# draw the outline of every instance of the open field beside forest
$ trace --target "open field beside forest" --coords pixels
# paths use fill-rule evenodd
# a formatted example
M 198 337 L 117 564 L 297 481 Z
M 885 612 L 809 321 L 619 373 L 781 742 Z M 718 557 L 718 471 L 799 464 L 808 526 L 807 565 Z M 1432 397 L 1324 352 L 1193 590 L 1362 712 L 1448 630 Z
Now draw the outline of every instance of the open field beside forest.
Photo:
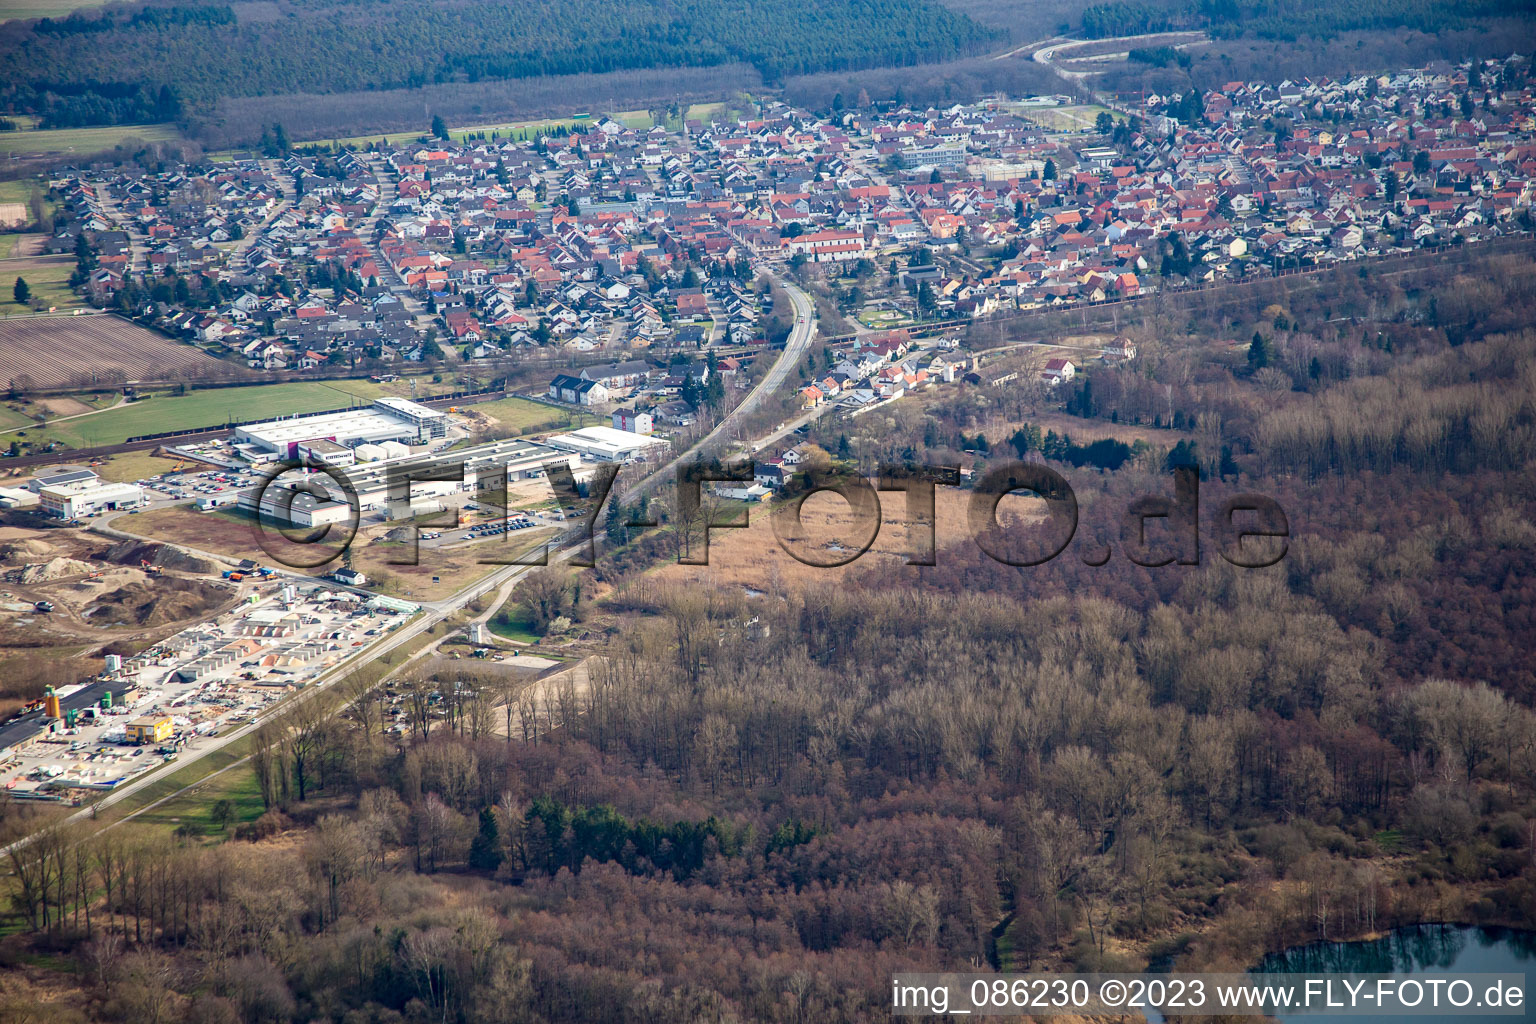
M 48 17 L 57 18 L 77 10 L 91 9 L 102 5 L 108 0 L 0 0 L 0 22 Z
M 133 138 L 147 142 L 170 141 L 183 138 L 175 126 L 167 124 L 152 124 L 60 129 L 37 129 L 0 132 L 0 156 L 35 156 L 96 153 L 111 149 Z

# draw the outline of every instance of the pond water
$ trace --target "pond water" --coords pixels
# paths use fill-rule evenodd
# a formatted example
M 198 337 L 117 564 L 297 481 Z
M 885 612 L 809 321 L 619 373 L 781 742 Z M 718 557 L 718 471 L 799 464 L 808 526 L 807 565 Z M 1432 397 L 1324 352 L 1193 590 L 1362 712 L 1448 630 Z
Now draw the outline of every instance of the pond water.
M 1356 973 L 1389 974 L 1401 977 L 1424 977 L 1457 973 L 1526 973 L 1528 994 L 1536 979 L 1536 933 L 1455 925 L 1419 925 L 1398 929 L 1374 940 L 1350 942 L 1321 942 L 1294 948 L 1265 957 L 1257 971 L 1276 973 Z M 1285 1023 L 1327 1024 L 1352 1018 L 1314 1014 L 1280 1014 L 1277 1019 Z M 1466 1020 L 1465 1016 L 1413 1016 L 1413 1022 Z M 1536 1009 L 1527 1002 L 1525 1020 L 1536 1020 Z M 1521 1017 L 1509 1016 L 1483 1019 L 1513 1021 Z M 1363 1018 L 1353 1017 L 1354 1024 L 1359 1024 Z
M 1536 933 L 1503 929 L 1434 924 L 1405 927 L 1368 941 L 1313 943 L 1266 956 L 1256 969 L 1257 973 L 1327 973 L 1388 974 L 1400 977 L 1428 977 L 1453 973 L 1525 973 L 1527 997 L 1536 985 Z M 1282 1013 L 1273 1018 L 1287 1024 L 1364 1024 L 1366 1020 L 1385 1021 L 1388 1017 L 1346 1017 L 1335 1015 Z M 1536 1009 L 1528 1000 L 1524 1016 L 1476 1017 L 1490 1022 L 1536 1021 Z M 1417 1024 L 1468 1020 L 1466 1016 L 1450 1014 L 1443 1016 L 1426 1015 L 1403 1018 Z M 1152 1011 L 1146 1018 L 1154 1024 L 1164 1018 Z M 1167 964 L 1150 968 L 1167 971 Z

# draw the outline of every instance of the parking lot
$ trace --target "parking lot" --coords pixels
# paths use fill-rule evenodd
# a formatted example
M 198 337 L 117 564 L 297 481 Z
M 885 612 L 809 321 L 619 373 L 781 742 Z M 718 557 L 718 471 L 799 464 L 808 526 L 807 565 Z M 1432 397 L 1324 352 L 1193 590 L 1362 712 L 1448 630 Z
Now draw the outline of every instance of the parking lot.
M 226 494 L 233 500 L 240 490 L 256 484 L 260 478 L 254 471 L 239 472 L 216 468 L 210 468 L 199 472 L 183 471 L 173 476 L 169 474 L 135 481 L 145 490 L 145 500 L 154 504 L 189 500 Z

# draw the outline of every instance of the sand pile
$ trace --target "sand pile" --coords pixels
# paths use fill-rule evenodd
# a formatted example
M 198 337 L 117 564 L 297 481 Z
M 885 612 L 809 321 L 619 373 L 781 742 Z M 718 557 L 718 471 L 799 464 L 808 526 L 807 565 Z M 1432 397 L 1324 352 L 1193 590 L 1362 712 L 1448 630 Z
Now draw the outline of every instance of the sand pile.
M 104 594 L 85 611 L 85 617 L 95 625 L 155 626 L 201 616 L 222 604 L 228 596 L 221 588 L 197 581 L 167 578 L 159 580 L 134 582 Z
M 93 572 L 95 567 L 85 562 L 61 556 L 45 562 L 26 565 L 16 577 L 18 583 L 33 584 Z
M 200 574 L 213 574 L 219 569 L 212 561 L 191 555 L 168 545 L 136 541 L 123 541 L 101 551 L 93 553 L 92 557 L 134 567 L 146 562 L 161 569 Z
M 11 565 L 19 565 L 46 560 L 54 551 L 53 546 L 40 540 L 30 539 L 23 539 L 0 545 L 0 563 Z

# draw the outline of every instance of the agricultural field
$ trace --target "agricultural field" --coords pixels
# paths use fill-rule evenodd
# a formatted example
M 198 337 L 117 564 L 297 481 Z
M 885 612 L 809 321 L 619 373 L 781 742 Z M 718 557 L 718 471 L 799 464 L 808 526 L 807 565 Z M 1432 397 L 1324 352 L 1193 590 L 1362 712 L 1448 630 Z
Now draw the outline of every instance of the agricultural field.
M 23 157 L 76 154 L 92 154 L 106 151 L 132 138 L 148 142 L 177 140 L 183 138 L 173 125 L 165 124 L 100 127 L 10 131 L 0 133 L 0 155 Z
M 42 194 L 44 211 L 51 216 L 57 213 L 57 202 L 48 198 L 47 183 L 38 177 L 26 177 L 0 180 L 0 205 L 21 207 L 29 223 L 31 219 L 31 201 L 35 193 Z M 2 258 L 39 254 L 45 237 L 40 234 L 25 235 L 7 234 L 0 237 L 0 249 L 4 254 Z M 8 240 L 8 249 L 3 248 Z
M 0 234 L 0 259 L 8 259 L 28 255 L 32 250 L 34 242 L 41 236 L 12 233 Z M 13 204 L 0 204 L 1 205 L 15 205 Z
M 161 380 L 192 370 L 205 374 L 215 370 L 235 371 L 234 367 L 215 360 L 193 347 L 180 344 L 128 321 L 112 316 L 84 316 L 76 318 L 34 318 L 0 321 L 0 386 L 22 377 L 30 378 L 32 386 L 55 387 L 94 382 L 102 371 L 120 371 L 130 382 L 150 375 Z M 4 299 L 9 299 L 13 280 L 2 290 Z M 62 264 L 66 277 L 74 264 Z
M 63 310 L 82 308 L 88 306 L 68 283 L 76 265 L 72 259 L 55 257 L 38 257 L 8 260 L 0 268 L 0 315 L 7 317 L 33 314 L 37 308 L 47 309 L 51 307 Z M 25 279 L 32 295 L 28 304 L 15 303 L 13 288 L 18 277 Z M 0 354 L 0 363 L 4 362 L 5 356 Z
M 26 203 L 30 197 L 34 188 L 42 188 L 43 184 L 40 180 L 28 178 L 0 180 L 0 203 Z
M 50 17 L 57 18 L 78 10 L 90 9 L 101 6 L 108 0 L 0 0 L 0 22 Z
M 175 430 L 218 427 L 233 420 L 245 420 L 321 411 L 349 406 L 349 396 L 319 382 L 296 382 L 231 389 L 198 390 L 183 396 L 164 395 L 125 404 L 90 415 L 61 420 L 45 427 L 28 429 L 26 439 L 36 446 L 55 440 L 75 448 L 118 444 L 132 437 Z M 0 446 L 10 444 L 15 435 L 0 436 Z

